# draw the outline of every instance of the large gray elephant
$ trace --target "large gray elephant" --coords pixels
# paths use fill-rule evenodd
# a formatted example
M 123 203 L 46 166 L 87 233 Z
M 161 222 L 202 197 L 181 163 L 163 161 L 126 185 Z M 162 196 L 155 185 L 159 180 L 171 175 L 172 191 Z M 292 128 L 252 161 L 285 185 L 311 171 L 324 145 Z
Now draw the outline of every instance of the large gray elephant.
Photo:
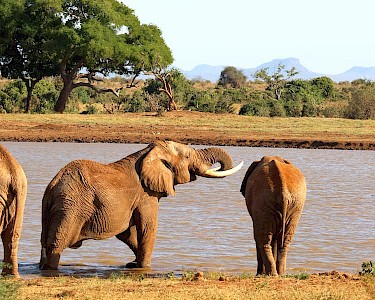
M 306 184 L 305 179 L 302 173 L 288 161 L 278 156 L 265 156 L 259 161 L 253 162 L 247 171 L 243 180 L 240 191 L 246 200 L 246 205 L 253 222 L 254 237 L 256 244 L 258 266 L 257 267 L 257 275 L 263 274 L 276 276 L 285 274 L 286 260 L 288 250 L 300 218 L 306 197 Z
M 0 145 L 0 229 L 4 252 L 4 264 L 2 272 L 3 275 L 10 275 L 19 276 L 18 271 L 18 246 L 22 228 L 23 217 L 27 191 L 27 180 L 24 172 L 21 166 L 17 161 L 4 146 Z
M 128 245 L 135 255 L 135 260 L 127 264 L 127 267 L 140 268 L 150 267 L 151 257 L 156 235 L 158 215 L 158 202 L 160 198 L 169 195 L 175 195 L 174 186 L 196 180 L 196 176 L 215 177 L 222 177 L 230 175 L 242 168 L 242 163 L 235 168 L 232 168 L 232 157 L 224 150 L 219 148 L 193 149 L 185 145 L 170 141 L 158 141 L 149 145 L 145 148 L 118 161 L 108 164 L 85 160 L 73 161 L 60 170 L 47 187 L 43 198 L 42 209 L 42 229 L 41 240 L 42 250 L 40 264 L 40 269 L 57 269 L 61 253 L 67 248 L 77 248 L 81 246 L 83 241 L 87 239 L 104 239 L 114 236 Z M 214 163 L 219 163 L 221 167 L 209 169 Z

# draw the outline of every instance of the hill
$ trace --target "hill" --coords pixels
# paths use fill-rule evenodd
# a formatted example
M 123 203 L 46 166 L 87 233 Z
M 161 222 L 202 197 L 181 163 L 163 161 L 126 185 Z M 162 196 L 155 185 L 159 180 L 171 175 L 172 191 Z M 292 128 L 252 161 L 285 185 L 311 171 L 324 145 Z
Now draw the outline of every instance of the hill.
M 332 75 L 333 74 L 322 74 L 311 71 L 302 65 L 298 58 L 288 58 L 284 59 L 275 59 L 269 62 L 264 63 L 254 68 L 240 68 L 250 81 L 254 79 L 253 75 L 256 71 L 264 68 L 268 68 L 270 73 L 274 72 L 279 64 L 284 65 L 286 70 L 293 68 L 294 66 L 299 73 L 294 78 L 309 80 L 308 79 L 324 76 L 331 78 L 334 82 L 347 81 L 351 82 L 356 79 L 362 79 L 375 80 L 375 67 L 353 67 L 344 73 Z M 214 82 L 218 81 L 221 72 L 226 66 L 223 65 L 219 66 L 213 66 L 204 64 L 194 67 L 191 71 L 179 70 L 189 79 L 199 79 Z

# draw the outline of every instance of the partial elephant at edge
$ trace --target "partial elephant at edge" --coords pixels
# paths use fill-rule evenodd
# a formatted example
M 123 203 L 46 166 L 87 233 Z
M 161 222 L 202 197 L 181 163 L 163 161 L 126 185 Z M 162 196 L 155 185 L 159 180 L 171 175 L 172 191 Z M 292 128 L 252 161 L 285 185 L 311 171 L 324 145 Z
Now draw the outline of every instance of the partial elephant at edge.
M 24 209 L 26 201 L 27 189 L 27 180 L 24 172 L 21 166 L 18 162 L 5 147 L 0 144 L 0 200 L 1 204 L 0 209 L 0 229 L 4 252 L 3 268 L 2 273 L 4 275 L 13 275 L 17 277 L 19 276 L 18 269 L 18 247 L 21 234 L 23 219 Z

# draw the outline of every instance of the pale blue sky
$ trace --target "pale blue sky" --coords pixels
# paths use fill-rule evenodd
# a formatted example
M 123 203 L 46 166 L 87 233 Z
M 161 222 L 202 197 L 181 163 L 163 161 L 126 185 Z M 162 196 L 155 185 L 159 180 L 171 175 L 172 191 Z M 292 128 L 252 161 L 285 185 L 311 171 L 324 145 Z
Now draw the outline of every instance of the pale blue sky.
M 336 74 L 344 72 L 354 66 L 375 67 L 375 0 L 255 0 L 190 0 L 186 1 L 172 0 L 120 0 L 133 10 L 142 23 L 157 25 L 162 30 L 164 39 L 173 52 L 175 66 L 187 71 L 200 64 L 232 66 L 240 68 L 252 68 L 276 58 L 296 57 L 303 65 L 315 73 Z

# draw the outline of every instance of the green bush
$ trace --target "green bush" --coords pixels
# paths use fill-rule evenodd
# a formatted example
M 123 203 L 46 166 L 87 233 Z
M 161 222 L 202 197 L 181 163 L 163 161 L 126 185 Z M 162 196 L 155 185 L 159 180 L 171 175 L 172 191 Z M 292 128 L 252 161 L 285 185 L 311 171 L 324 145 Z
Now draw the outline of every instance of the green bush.
M 348 117 L 354 119 L 375 119 L 375 85 L 366 85 L 362 87 L 353 91 L 352 93 L 352 97 L 348 105 Z
M 360 273 L 362 275 L 375 275 L 375 262 L 371 261 L 367 262 L 363 262 L 362 265 L 362 269 Z
M 265 101 L 253 101 L 251 102 L 246 104 L 242 106 L 239 113 L 240 115 L 255 116 L 269 117 L 271 112 L 270 109 L 270 108 Z

